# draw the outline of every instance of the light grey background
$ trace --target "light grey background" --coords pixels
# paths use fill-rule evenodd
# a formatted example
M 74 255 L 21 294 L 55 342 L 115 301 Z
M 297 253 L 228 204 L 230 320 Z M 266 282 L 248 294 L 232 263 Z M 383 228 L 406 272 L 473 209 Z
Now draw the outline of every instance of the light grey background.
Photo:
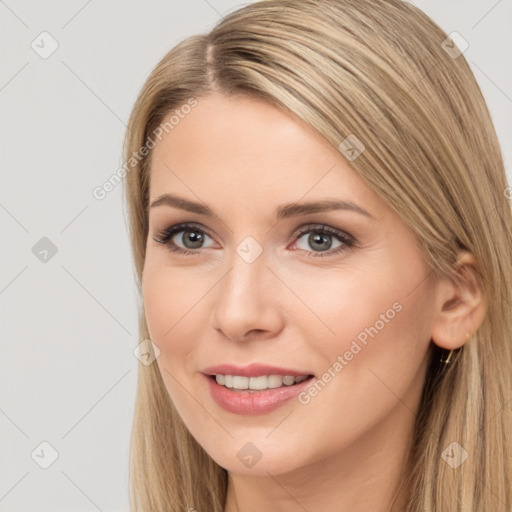
M 138 342 L 135 286 L 120 186 L 100 202 L 91 193 L 121 166 L 121 142 L 129 112 L 144 81 L 159 59 L 186 35 L 208 31 L 221 16 L 245 4 L 229 0 L 151 1 L 78 0 L 41 1 L 0 0 L 1 73 L 0 78 L 2 165 L 0 204 L 2 272 L 0 278 L 0 323 L 2 334 L 0 380 L 1 397 L 0 420 L 1 435 L 0 510 L 5 512 L 112 511 L 128 510 L 128 453 L 138 361 L 132 353 Z M 457 30 L 470 45 L 465 54 L 488 102 L 501 143 L 510 182 L 512 159 L 512 1 L 414 0 L 417 4 L 449 33 Z M 30 45 L 44 53 L 51 49 L 52 40 L 40 32 L 47 31 L 59 46 L 49 58 L 43 58 Z M 49 443 L 59 456 L 47 470 L 39 466 L 52 461 L 52 448 L 42 442 Z M 42 237 L 48 238 L 58 251 L 53 255 Z

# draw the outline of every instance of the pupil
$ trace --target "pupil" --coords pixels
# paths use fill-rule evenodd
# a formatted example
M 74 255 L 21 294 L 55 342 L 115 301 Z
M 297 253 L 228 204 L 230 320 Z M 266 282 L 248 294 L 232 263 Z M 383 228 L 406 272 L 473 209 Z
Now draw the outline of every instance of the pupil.
M 202 234 L 192 231 L 186 231 L 184 234 L 183 241 L 184 245 L 190 248 L 196 248 L 200 247 L 203 240 L 203 238 Z M 187 242 L 189 242 L 193 245 L 188 245 Z
M 318 233 L 310 234 L 309 241 L 313 249 L 317 244 L 321 246 L 320 247 L 316 247 L 322 250 L 320 251 L 327 250 L 331 247 L 332 243 L 328 237 L 324 235 Z M 329 245 L 321 247 L 322 242 L 327 243 Z

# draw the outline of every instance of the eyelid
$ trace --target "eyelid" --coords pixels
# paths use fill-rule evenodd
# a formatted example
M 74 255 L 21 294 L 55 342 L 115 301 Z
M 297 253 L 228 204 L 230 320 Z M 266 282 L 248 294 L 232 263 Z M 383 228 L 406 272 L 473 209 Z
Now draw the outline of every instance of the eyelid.
M 207 228 L 203 227 L 201 224 L 193 222 L 180 222 L 182 223 L 172 224 L 166 228 L 158 232 L 157 237 L 152 237 L 155 241 L 164 245 L 175 252 L 190 253 L 199 254 L 200 248 L 195 250 L 178 247 L 171 247 L 170 241 L 175 235 L 183 231 L 192 230 L 196 230 L 204 233 L 213 240 L 216 239 L 210 233 Z
M 310 223 L 299 228 L 293 233 L 294 246 L 300 238 L 307 233 L 315 232 L 320 233 L 325 233 L 332 237 L 336 238 L 341 244 L 339 247 L 325 251 L 318 251 L 299 249 L 300 251 L 304 252 L 306 257 L 311 258 L 323 258 L 336 257 L 345 252 L 358 246 L 357 241 L 351 234 L 343 230 L 321 223 Z
M 293 236 L 294 238 L 299 237 L 306 233 L 313 231 L 321 232 L 325 232 L 329 234 L 343 239 L 347 241 L 355 242 L 355 239 L 352 235 L 345 231 L 331 226 L 326 224 L 320 223 L 310 223 L 300 227 L 294 232 Z

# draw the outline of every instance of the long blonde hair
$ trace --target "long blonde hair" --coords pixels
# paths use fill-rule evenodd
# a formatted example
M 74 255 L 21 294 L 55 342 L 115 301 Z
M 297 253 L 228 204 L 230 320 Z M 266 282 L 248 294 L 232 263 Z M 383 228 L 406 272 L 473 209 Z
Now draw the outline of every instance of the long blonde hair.
M 184 116 L 203 95 L 215 92 L 253 94 L 304 120 L 336 147 L 351 134 L 364 143 L 365 149 L 350 165 L 366 183 L 391 205 L 421 241 L 426 260 L 437 275 L 455 279 L 455 261 L 460 248 L 470 251 L 476 259 L 487 308 L 484 321 L 446 370 L 441 370 L 435 350 L 432 355 L 414 435 L 406 484 L 410 497 L 407 512 L 511 511 L 511 435 L 512 361 L 511 348 L 512 216 L 503 161 L 495 130 L 479 87 L 463 55 L 447 51 L 446 34 L 420 10 L 402 0 L 267 0 L 250 4 L 226 16 L 207 34 L 188 37 L 166 54 L 149 76 L 134 105 L 125 138 L 124 159 L 130 163 L 124 180 L 133 253 L 139 294 L 148 232 L 148 177 L 151 153 L 160 126 L 170 131 L 174 122 L 166 117 L 176 110 Z M 189 510 L 223 512 L 229 473 L 213 461 L 184 426 L 166 390 L 157 365 L 140 365 L 130 458 L 131 507 L 133 511 L 170 512 Z M 443 451 L 455 441 L 469 454 L 467 460 L 455 470 L 442 457 Z M 140 340 L 149 337 L 142 303 L 140 309 Z

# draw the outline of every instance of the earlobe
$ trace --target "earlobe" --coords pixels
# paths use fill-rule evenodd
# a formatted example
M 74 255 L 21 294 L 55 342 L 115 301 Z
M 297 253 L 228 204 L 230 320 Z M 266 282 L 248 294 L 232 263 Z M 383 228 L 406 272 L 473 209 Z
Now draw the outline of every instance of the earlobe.
M 456 280 L 444 279 L 437 283 L 436 303 L 435 317 L 432 324 L 431 337 L 432 341 L 440 347 L 449 350 L 454 350 L 461 347 L 474 333 L 480 326 L 485 316 L 486 308 L 484 293 L 479 275 L 476 261 L 473 255 L 466 250 L 459 254 L 456 265 Z

